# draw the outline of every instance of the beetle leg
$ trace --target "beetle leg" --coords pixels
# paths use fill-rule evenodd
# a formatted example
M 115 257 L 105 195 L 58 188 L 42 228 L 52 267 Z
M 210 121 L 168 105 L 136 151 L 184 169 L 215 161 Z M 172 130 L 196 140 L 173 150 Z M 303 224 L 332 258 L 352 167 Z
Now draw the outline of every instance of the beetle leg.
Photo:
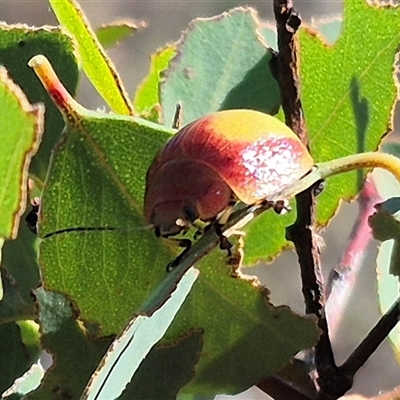
M 236 278 L 243 277 L 243 275 L 240 271 L 242 264 L 242 263 L 244 256 L 244 251 L 243 249 L 244 245 L 243 236 L 238 237 L 238 243 L 233 254 L 229 258 L 228 263 L 231 267 L 232 268 L 231 272 L 231 276 L 232 278 Z
M 228 254 L 227 255 L 229 258 L 232 257 L 232 251 L 233 245 L 226 236 L 222 235 L 220 235 L 220 241 L 219 248 L 222 250 L 226 250 Z
M 314 189 L 314 195 L 317 196 L 324 190 L 325 186 L 325 180 L 321 179 L 315 184 Z
M 235 199 L 232 199 L 224 210 L 218 214 L 216 219 L 220 225 L 225 225 L 229 219 L 232 214 L 236 201 Z
M 233 256 L 232 255 L 232 251 L 231 250 L 233 246 L 233 244 L 229 241 L 228 237 L 224 235 L 221 228 L 223 227 L 219 219 L 218 219 L 208 226 L 214 226 L 214 228 L 219 238 L 219 248 L 222 250 L 227 250 L 228 256 L 229 257 Z
M 192 244 L 191 240 L 187 239 L 169 238 L 163 238 L 164 241 L 177 245 L 182 248 L 184 248 L 184 250 L 172 261 L 168 264 L 166 268 L 167 272 L 170 272 L 179 265 L 185 255 L 189 250 L 190 249 Z
M 268 200 L 263 203 L 264 208 L 265 207 L 269 207 L 268 208 L 272 207 L 277 214 L 285 214 L 290 211 L 291 211 L 288 200 L 268 201 Z M 322 192 L 325 186 L 325 180 L 320 179 L 322 180 L 317 181 L 313 186 L 314 195 L 317 196 Z
M 288 200 L 279 200 L 273 203 L 273 208 L 276 214 L 283 215 L 290 211 L 291 211 L 291 206 L 290 208 Z

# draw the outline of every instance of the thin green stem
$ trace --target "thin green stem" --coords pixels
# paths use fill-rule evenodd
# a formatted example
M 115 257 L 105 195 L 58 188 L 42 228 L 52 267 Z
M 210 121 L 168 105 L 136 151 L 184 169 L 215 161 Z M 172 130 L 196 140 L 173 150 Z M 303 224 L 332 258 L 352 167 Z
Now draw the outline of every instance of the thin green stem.
M 393 174 L 400 183 L 400 159 L 397 158 L 391 155 L 377 152 L 370 152 L 368 153 L 362 153 L 353 155 L 330 161 L 317 164 L 316 166 L 320 173 L 322 179 L 342 173 L 363 168 L 374 168 L 378 167 L 387 170 Z
M 268 200 L 272 202 L 280 200 L 284 200 L 293 198 L 298 194 L 309 188 L 318 181 L 325 178 L 321 176 L 321 172 L 317 164 L 310 172 L 294 183 L 280 192 L 272 196 L 268 196 Z
M 275 201 L 285 199 L 290 199 L 310 187 L 319 180 L 328 178 L 335 175 L 342 173 L 365 168 L 382 168 L 392 173 L 400 183 L 400 159 L 394 156 L 383 153 L 375 152 L 369 152 L 352 155 L 334 160 L 316 164 L 314 168 L 307 174 L 289 187 L 274 195 L 267 199 L 271 201 Z

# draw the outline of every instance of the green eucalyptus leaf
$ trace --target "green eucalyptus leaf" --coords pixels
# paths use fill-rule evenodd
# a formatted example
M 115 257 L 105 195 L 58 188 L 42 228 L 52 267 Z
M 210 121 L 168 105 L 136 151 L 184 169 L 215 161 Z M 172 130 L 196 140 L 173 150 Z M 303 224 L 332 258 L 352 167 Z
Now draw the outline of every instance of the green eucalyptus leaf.
M 37 261 L 38 239 L 28 228 L 25 219 L 26 215 L 31 211 L 29 206 L 27 212 L 22 216 L 17 237 L 15 240 L 9 240 L 5 242 L 2 252 L 2 258 L 3 276 L 6 271 L 9 276 L 4 278 L 6 281 L 4 291 L 4 298 L 0 305 L 0 321 L 4 318 L 10 318 L 14 321 L 30 318 L 34 318 L 35 312 L 34 313 L 35 304 L 31 294 L 33 289 L 37 288 L 40 282 L 39 270 Z
M 135 110 L 145 116 L 149 114 L 151 115 L 155 113 L 157 115 L 151 119 L 157 122 L 160 118 L 158 107 L 160 107 L 159 91 L 159 87 L 162 81 L 162 75 L 169 65 L 170 61 L 176 54 L 175 46 L 170 45 L 152 54 L 150 70 L 148 74 L 139 86 L 136 92 L 134 102 Z
M 71 38 L 64 33 L 60 28 L 51 27 L 39 28 L 32 28 L 22 25 L 9 26 L 1 22 L 0 27 L 0 64 L 4 65 L 12 79 L 19 86 L 32 104 L 42 102 L 45 107 L 45 115 L 43 139 L 38 152 L 32 161 L 30 172 L 39 184 L 43 182 L 46 175 L 51 152 L 60 135 L 64 125 L 61 115 L 33 72 L 28 66 L 28 61 L 37 54 L 43 54 L 50 60 L 61 80 L 71 94 L 75 93 L 78 77 L 78 69 Z
M 0 303 L 0 323 L 16 322 L 20 320 L 35 318 L 35 312 L 33 299 L 24 298 L 19 287 L 18 286 L 16 281 L 13 276 L 9 273 L 7 269 L 3 268 L 1 270 L 1 275 L 4 293 L 4 296 Z
M 114 47 L 124 40 L 135 34 L 144 24 L 138 25 L 134 21 L 128 20 L 122 20 L 120 21 L 116 21 L 111 23 L 105 24 L 100 27 L 96 29 L 96 35 L 98 40 L 103 47 L 107 48 Z
M 127 387 L 125 391 L 119 399 L 122 400 L 141 399 L 152 400 L 175 400 L 181 388 L 195 377 L 195 366 L 198 360 L 200 354 L 202 343 L 202 332 L 199 330 L 194 330 L 186 335 L 177 339 L 174 343 L 167 345 L 160 345 L 151 350 L 131 382 Z
M 168 299 L 160 307 L 158 302 L 150 307 L 157 310 L 148 316 L 144 315 L 136 315 L 130 322 L 122 334 L 118 336 L 109 349 L 98 369 L 94 373 L 89 383 L 84 392 L 83 399 L 91 400 L 95 400 L 99 398 L 115 398 L 120 396 L 150 351 L 154 346 L 164 335 L 186 298 L 198 276 L 199 271 L 191 267 L 176 284 L 173 282 L 174 287 Z
M 174 116 L 176 103 L 181 103 L 184 124 L 217 110 L 245 108 L 255 109 L 272 114 L 276 114 L 280 105 L 280 96 L 277 83 L 273 77 L 269 67 L 269 62 L 272 57 L 272 51 L 265 46 L 260 31 L 260 24 L 255 10 L 251 8 L 238 8 L 231 11 L 212 18 L 200 18 L 193 20 L 177 46 L 177 54 L 170 64 L 170 68 L 166 71 L 161 93 L 163 112 L 166 124 L 171 124 Z
M 42 333 L 41 342 L 43 347 L 50 353 L 54 355 L 52 366 L 46 373 L 40 386 L 35 390 L 23 397 L 28 400 L 55 400 L 67 398 L 74 399 L 79 398 L 91 374 L 98 364 L 110 343 L 110 339 L 94 340 L 88 338 L 82 327 L 72 318 L 73 314 L 69 302 L 59 294 L 49 292 L 39 289 L 34 293 L 38 302 Z
M 179 273 L 166 274 L 165 267 L 173 256 L 171 251 L 149 231 L 143 229 L 142 203 L 147 169 L 158 149 L 172 132 L 160 126 L 141 119 L 87 111 L 71 99 L 48 70 L 46 82 L 50 93 L 57 92 L 55 99 L 68 121 L 63 139 L 54 151 L 51 167 L 43 193 L 39 231 L 41 237 L 40 260 L 44 284 L 47 289 L 62 293 L 74 302 L 82 320 L 97 325 L 97 335 L 109 335 L 121 331 L 135 311 L 143 315 L 149 315 L 159 308 L 170 294 L 171 281 L 177 285 Z M 200 264 L 201 274 L 166 335 L 168 343 L 196 329 L 204 330 L 204 345 L 196 370 L 199 372 L 186 388 L 188 392 L 215 394 L 220 392 L 235 393 L 245 389 L 262 377 L 277 370 L 300 350 L 313 346 L 318 335 L 314 322 L 295 315 L 288 309 L 276 309 L 268 304 L 265 291 L 253 282 L 231 277 L 232 267 L 226 268 L 226 255 L 217 250 Z M 40 73 L 46 72 L 43 59 L 38 58 L 30 64 Z M 249 336 L 253 344 L 250 351 L 246 341 Z M 216 318 L 210 314 L 218 303 Z M 231 327 L 227 337 L 225 327 Z M 243 362 L 247 367 L 243 373 Z
M 313 320 L 296 315 L 287 307 L 275 307 L 269 302 L 267 289 L 259 285 L 255 278 L 243 276 L 226 263 L 226 257 L 219 250 L 215 250 L 199 264 L 200 276 L 167 333 L 165 339 L 167 341 L 184 334 L 189 327 L 203 330 L 203 345 L 199 361 L 196 367 L 196 376 L 180 393 L 192 394 L 215 395 L 219 393 L 235 394 L 245 390 L 266 376 L 276 372 L 302 348 L 310 348 L 319 336 Z
M 347 0 L 344 5 L 343 25 L 340 36 L 332 47 L 327 45 L 314 34 L 305 29 L 300 30 L 301 62 L 300 66 L 301 96 L 308 127 L 311 152 L 317 162 L 335 159 L 351 154 L 376 150 L 384 134 L 390 129 L 393 109 L 397 96 L 397 89 L 393 72 L 394 64 L 400 40 L 400 11 L 398 7 L 387 7 L 351 0 Z M 350 200 L 357 194 L 362 185 L 364 174 L 359 171 L 345 174 L 328 179 L 326 187 L 319 197 L 317 210 L 318 220 L 321 224 L 326 224 L 336 211 L 340 199 Z
M 60 23 L 73 35 L 77 42 L 83 68 L 88 78 L 113 111 L 122 114 L 128 115 L 133 113 L 133 108 L 117 72 L 111 61 L 101 46 L 77 2 L 73 0 L 50 0 L 51 7 Z
M 343 21 L 325 25 L 319 24 L 322 33 L 327 34 L 327 27 L 331 27 L 329 41 L 334 44 L 330 45 L 312 30 L 303 27 L 299 32 L 300 86 L 300 94 L 310 142 L 310 151 L 316 162 L 331 160 L 352 154 L 376 150 L 382 138 L 392 125 L 392 113 L 398 90 L 394 77 L 394 64 L 400 40 L 400 8 L 390 6 L 384 7 L 354 0 L 345 0 Z M 263 216 L 246 230 L 246 264 L 253 264 L 261 260 L 271 260 L 283 249 L 289 246 L 284 234 L 284 228 L 293 221 L 293 217 Z M 317 199 L 317 224 L 326 225 L 336 212 L 340 201 L 353 199 L 361 188 L 365 175 L 362 170 L 334 176 L 328 179 L 322 192 Z M 341 30 L 338 39 L 339 25 Z
M 2 393 L 6 390 L 13 384 L 15 379 L 21 376 L 30 367 L 31 361 L 28 356 L 21 338 L 21 334 L 20 329 L 16 323 L 11 322 L 9 323 L 4 323 L 0 324 L 0 351 L 1 355 L 0 360 L 0 393 Z
M 2 144 L 1 150 L 0 167 L 0 207 L 2 214 L 0 221 L 0 238 L 15 238 L 17 234 L 21 215 L 25 210 L 28 180 L 28 169 L 32 156 L 36 153 L 41 139 L 44 109 L 41 105 L 32 106 L 21 90 L 10 78 L 3 67 L 0 71 L 0 106 L 7 118 L 0 118 L 0 140 Z

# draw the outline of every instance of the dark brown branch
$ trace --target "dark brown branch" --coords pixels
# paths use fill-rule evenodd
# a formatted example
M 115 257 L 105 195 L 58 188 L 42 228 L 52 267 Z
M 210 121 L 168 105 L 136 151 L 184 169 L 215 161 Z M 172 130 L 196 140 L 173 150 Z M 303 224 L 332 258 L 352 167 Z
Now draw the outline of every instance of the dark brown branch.
M 315 398 L 305 393 L 281 378 L 277 375 L 266 378 L 257 385 L 259 389 L 267 393 L 276 400 L 314 400 Z
M 273 376 L 268 377 L 259 382 L 257 386 L 276 400 L 315 400 L 317 396 L 315 386 L 309 374 L 309 369 L 305 361 L 293 359 L 284 366 L 278 373 Z
M 296 196 L 297 204 L 297 220 L 293 225 L 287 228 L 287 238 L 294 243 L 298 256 L 301 270 L 302 288 L 307 314 L 316 315 L 321 333 L 319 341 L 314 350 L 314 357 L 317 376 L 316 383 L 318 390 L 318 399 L 336 399 L 342 396 L 351 388 L 354 375 L 381 343 L 398 321 L 400 304 L 396 303 L 392 309 L 387 313 L 353 353 L 342 367 L 337 367 L 334 358 L 325 311 L 324 287 L 322 277 L 320 255 L 318 245 L 318 236 L 313 232 L 315 204 L 315 191 L 317 185 Z M 293 0 L 274 0 L 274 11 L 277 24 L 278 44 L 279 51 L 271 63 L 271 67 L 280 87 L 282 105 L 285 116 L 286 124 L 300 137 L 304 144 L 308 146 L 308 138 L 299 93 L 298 58 L 298 52 L 295 34 L 301 23 L 300 18 L 293 8 Z M 272 383 L 271 387 L 260 383 L 259 387 L 264 389 L 268 393 L 272 393 L 277 382 L 275 378 L 263 382 Z M 288 398 L 295 398 L 291 394 Z
M 379 321 L 366 337 L 354 351 L 340 368 L 343 374 L 351 378 L 352 378 L 385 339 L 393 328 L 395 327 L 399 320 L 400 314 L 400 299 L 398 299 L 391 308 Z
M 307 190 L 296 197 L 297 201 L 297 219 L 295 223 L 287 229 L 287 237 L 294 243 L 299 260 L 301 270 L 302 288 L 306 306 L 306 313 L 316 315 L 318 322 L 318 326 L 321 330 L 321 334 L 318 342 L 314 349 L 315 365 L 317 373 L 317 383 L 319 387 L 319 399 L 336 399 L 348 391 L 352 385 L 352 380 L 342 373 L 336 365 L 329 336 L 329 331 L 325 311 L 325 302 L 322 276 L 320 268 L 320 256 L 318 246 L 318 238 L 311 228 L 314 223 L 313 218 L 315 205 L 313 191 Z
M 313 187 L 296 196 L 297 206 L 297 220 L 293 225 L 287 228 L 287 238 L 294 243 L 298 256 L 301 272 L 303 294 L 305 301 L 307 314 L 316 315 L 321 333 L 320 339 L 315 348 L 315 365 L 317 372 L 317 385 L 319 389 L 319 399 L 334 399 L 345 393 L 351 386 L 352 382 L 347 379 L 336 366 L 331 345 L 325 311 L 325 303 L 318 238 L 313 231 L 315 204 L 315 192 L 316 186 Z M 286 124 L 300 137 L 304 144 L 308 146 L 308 138 L 299 93 L 298 58 L 298 48 L 295 34 L 301 23 L 301 19 L 293 7 L 293 1 L 274 0 L 274 11 L 277 24 L 278 44 L 279 51 L 272 66 L 279 84 L 281 92 L 282 107 L 285 114 Z
M 282 106 L 285 116 L 285 122 L 301 139 L 307 146 L 308 140 L 299 93 L 298 61 L 297 56 L 298 53 L 296 36 L 295 35 L 301 23 L 301 19 L 297 12 L 293 8 L 293 2 L 290 0 L 286 1 L 282 0 L 274 0 L 274 12 L 277 25 L 278 51 L 273 68 L 280 87 Z

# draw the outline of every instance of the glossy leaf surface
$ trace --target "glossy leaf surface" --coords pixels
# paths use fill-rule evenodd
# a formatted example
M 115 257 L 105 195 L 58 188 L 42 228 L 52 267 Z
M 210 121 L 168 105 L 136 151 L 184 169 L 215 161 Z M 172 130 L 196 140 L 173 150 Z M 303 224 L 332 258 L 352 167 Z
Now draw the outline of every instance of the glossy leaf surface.
M 146 358 L 149 352 L 154 346 L 164 335 L 186 298 L 198 276 L 199 271 L 191 267 L 176 284 L 176 288 L 162 306 L 149 316 L 139 315 L 135 316 L 130 322 L 124 331 L 116 339 L 108 350 L 99 367 L 92 376 L 91 380 L 85 390 L 84 399 L 93 400 L 100 398 L 106 398 L 119 397 L 125 390 L 125 388 Z

